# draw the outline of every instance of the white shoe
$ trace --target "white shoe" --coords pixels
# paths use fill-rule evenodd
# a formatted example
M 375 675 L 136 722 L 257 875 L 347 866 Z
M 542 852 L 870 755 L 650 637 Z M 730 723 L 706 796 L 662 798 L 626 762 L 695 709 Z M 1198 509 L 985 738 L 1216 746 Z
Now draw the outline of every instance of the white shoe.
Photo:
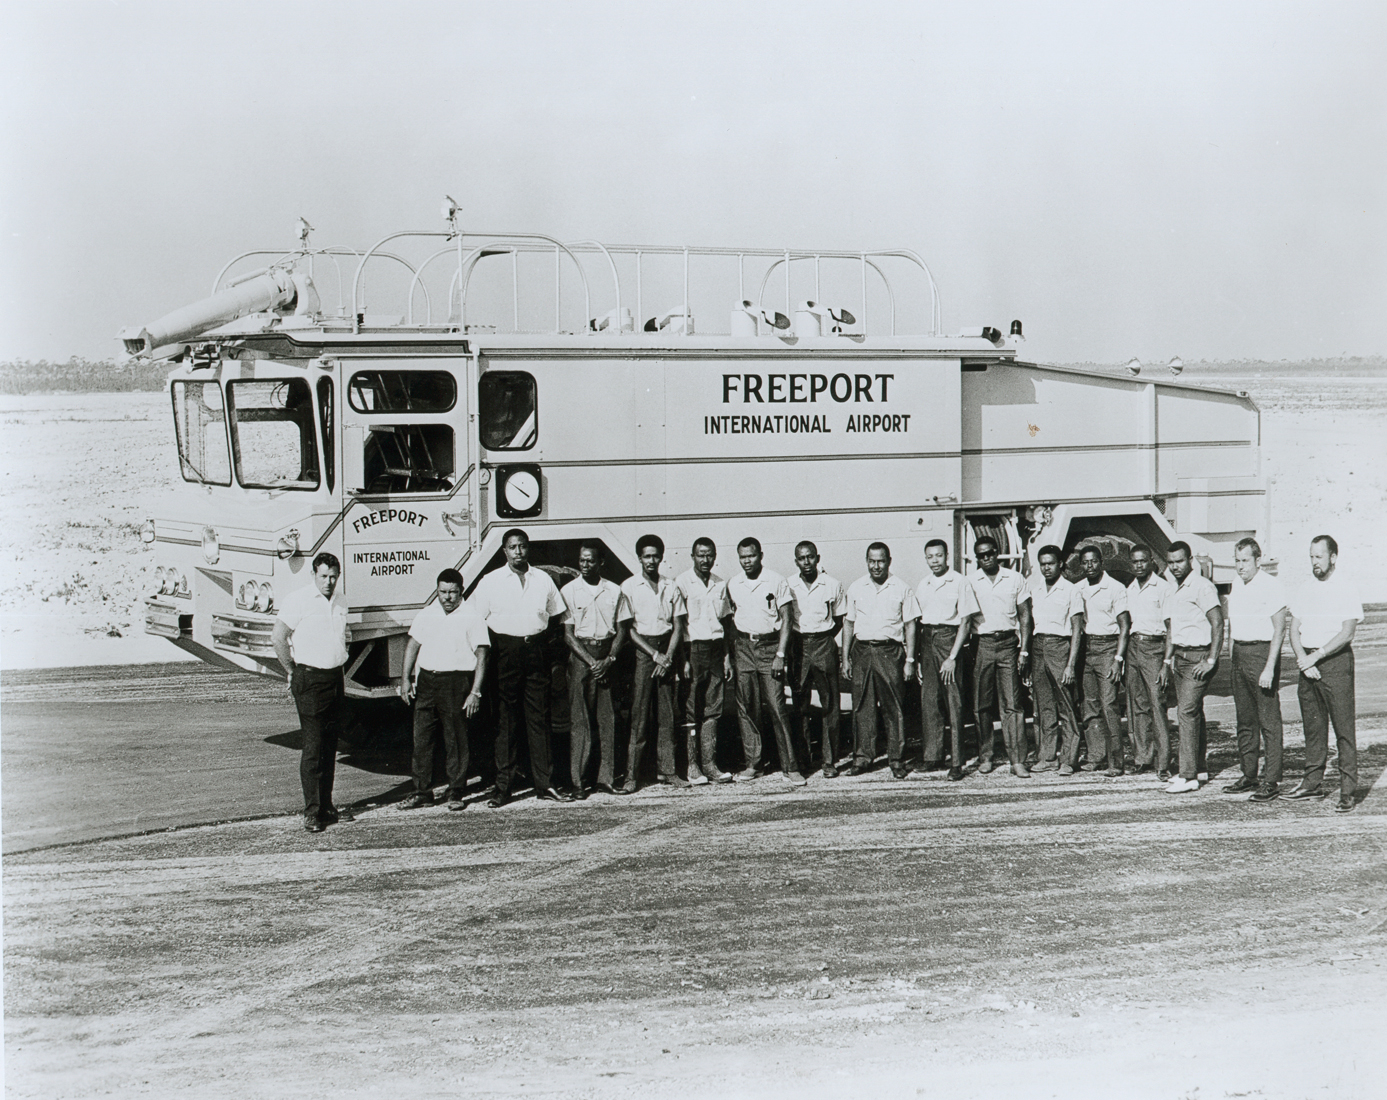
M 1201 785 L 1209 783 L 1209 773 L 1205 772 L 1197 773 L 1197 780 Z
M 1199 782 L 1195 779 L 1191 779 L 1187 780 L 1177 776 L 1170 781 L 1163 789 L 1167 793 L 1183 793 L 1195 791 L 1199 790 Z
M 688 781 L 691 786 L 695 786 L 706 785 L 710 782 L 707 776 L 698 771 L 691 769 L 688 777 Z

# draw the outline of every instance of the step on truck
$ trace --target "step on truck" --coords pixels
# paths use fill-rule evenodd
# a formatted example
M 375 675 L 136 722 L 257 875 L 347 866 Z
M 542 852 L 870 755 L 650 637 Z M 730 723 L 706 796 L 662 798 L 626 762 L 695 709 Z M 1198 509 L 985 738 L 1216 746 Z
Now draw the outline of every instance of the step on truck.
M 221 268 L 207 298 L 119 335 L 129 355 L 165 361 L 181 484 L 141 530 L 157 554 L 145 630 L 213 664 L 282 677 L 270 640 L 277 606 L 310 578 L 313 556 L 328 550 L 342 562 L 341 589 L 350 606 L 349 696 L 386 696 L 397 690 L 407 631 L 446 566 L 461 570 L 469 593 L 481 575 L 501 564 L 501 534 L 515 526 L 530 533 L 533 561 L 560 576 L 573 575 L 581 540 L 601 540 L 613 580 L 638 570 L 635 541 L 648 531 L 665 539 L 669 572 L 685 570 L 694 538 L 712 537 L 726 577 L 741 537 L 759 537 L 769 566 L 792 576 L 794 544 L 813 539 L 825 569 L 847 584 L 861 575 L 868 542 L 888 543 L 897 573 L 913 583 L 924 573 L 923 544 L 942 537 L 966 574 L 976 536 L 992 535 L 1008 563 L 1029 573 L 1039 547 L 1100 541 L 1121 580 L 1125 548 L 1143 542 L 1161 559 L 1172 541 L 1184 539 L 1215 583 L 1231 583 L 1233 546 L 1243 535 L 1265 535 L 1268 497 L 1260 469 L 1259 411 L 1247 395 L 1160 378 L 1049 366 L 1024 360 L 1022 322 L 943 334 L 939 293 L 926 262 L 909 248 L 864 251 L 616 245 L 463 229 L 451 201 L 439 229 L 393 233 L 365 249 L 311 246 L 306 222 L 294 248 L 247 252 Z

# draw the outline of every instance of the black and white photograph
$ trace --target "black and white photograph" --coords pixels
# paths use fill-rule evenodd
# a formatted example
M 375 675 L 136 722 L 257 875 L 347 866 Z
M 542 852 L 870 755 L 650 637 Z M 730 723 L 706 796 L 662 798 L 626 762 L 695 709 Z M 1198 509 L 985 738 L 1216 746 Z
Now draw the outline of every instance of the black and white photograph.
M 709 2 L 350 0 L 5 0 L 0 53 L 0 921 L 4 1094 L 17 1100 L 379 1098 L 421 1093 L 504 1099 L 1377 1100 L 1387 1094 L 1387 343 L 1387 10 L 1373 2 Z

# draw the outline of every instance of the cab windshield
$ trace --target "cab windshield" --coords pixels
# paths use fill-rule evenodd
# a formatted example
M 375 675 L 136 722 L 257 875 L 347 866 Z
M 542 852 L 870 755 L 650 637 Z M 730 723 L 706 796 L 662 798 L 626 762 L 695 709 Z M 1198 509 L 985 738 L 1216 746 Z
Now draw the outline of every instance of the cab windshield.
M 229 458 L 225 409 L 220 385 L 214 381 L 174 381 L 172 389 L 173 405 L 182 478 L 188 481 L 219 485 L 231 485 L 231 467 Z
M 239 380 L 228 383 L 227 391 L 230 414 L 232 454 L 237 478 L 242 487 L 299 490 L 316 490 L 321 479 L 314 425 L 315 413 L 310 389 L 307 380 L 296 378 L 271 380 Z

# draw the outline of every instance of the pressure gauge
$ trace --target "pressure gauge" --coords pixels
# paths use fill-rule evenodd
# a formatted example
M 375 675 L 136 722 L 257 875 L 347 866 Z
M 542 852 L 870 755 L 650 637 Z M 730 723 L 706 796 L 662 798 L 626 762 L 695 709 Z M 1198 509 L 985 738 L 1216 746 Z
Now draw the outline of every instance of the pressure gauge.
M 496 496 L 497 514 L 507 518 L 539 515 L 542 505 L 542 491 L 539 467 L 532 465 L 500 466 L 496 472 Z

